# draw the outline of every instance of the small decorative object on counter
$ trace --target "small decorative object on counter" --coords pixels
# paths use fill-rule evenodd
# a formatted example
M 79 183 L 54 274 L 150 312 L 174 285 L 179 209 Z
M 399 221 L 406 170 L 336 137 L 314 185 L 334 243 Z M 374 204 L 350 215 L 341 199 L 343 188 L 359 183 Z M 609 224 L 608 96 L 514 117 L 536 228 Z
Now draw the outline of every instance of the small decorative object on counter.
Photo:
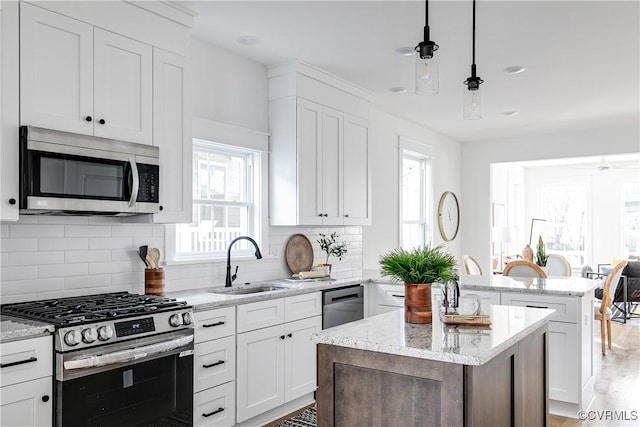
M 432 323 L 431 285 L 436 282 L 445 284 L 456 279 L 456 261 L 453 255 L 447 253 L 443 246 L 431 247 L 427 246 L 423 248 L 415 248 L 410 251 L 400 248 L 394 250 L 380 257 L 381 272 L 382 276 L 389 277 L 394 281 L 402 281 L 405 285 L 405 321 L 409 323 Z
M 330 255 L 337 257 L 340 261 L 347 252 L 347 246 L 346 242 L 341 242 L 339 243 L 335 240 L 339 237 L 335 231 L 328 236 L 325 234 L 319 232 L 320 238 L 316 241 L 319 243 L 320 247 L 326 254 L 326 260 L 324 264 L 317 266 L 320 267 L 328 267 L 328 272 L 330 275 L 331 271 L 332 265 L 328 263 Z
M 538 240 L 537 249 L 535 258 L 535 262 L 538 266 L 542 267 L 546 267 L 548 256 L 546 253 L 544 241 L 543 240 L 541 235 Z
M 528 261 L 533 262 L 533 251 L 531 247 L 530 247 L 528 243 L 523 250 L 522 253 L 522 257 L 523 259 Z

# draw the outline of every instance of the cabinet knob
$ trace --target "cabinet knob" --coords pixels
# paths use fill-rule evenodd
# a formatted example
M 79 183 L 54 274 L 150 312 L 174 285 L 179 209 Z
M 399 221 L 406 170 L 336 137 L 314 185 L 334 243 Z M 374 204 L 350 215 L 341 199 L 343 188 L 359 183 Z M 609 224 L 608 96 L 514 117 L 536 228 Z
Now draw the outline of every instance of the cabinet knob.
M 163 207 L 161 204 L 159 207 L 159 211 L 163 211 Z
M 322 216 L 327 217 L 328 217 L 328 214 L 326 213 Z
M 349 214 L 345 214 L 344 217 L 349 218 Z
M 319 213 L 318 216 L 321 217 L 324 215 L 321 213 Z
M 42 398 L 42 401 L 46 403 L 47 402 L 49 401 L 50 397 L 48 395 L 44 395 Z
M 90 116 L 86 116 L 85 119 L 87 122 L 91 122 L 92 121 L 92 117 Z
M 16 199 L 12 198 L 10 199 L 9 200 L 9 204 L 11 205 L 15 205 L 16 203 Z
M 285 338 L 285 335 L 281 335 L 280 338 L 282 340 L 286 339 Z
M 103 119 L 100 119 L 99 122 L 99 124 L 103 125 L 107 122 Z
M 287 337 L 291 338 L 292 337 L 292 333 L 288 333 L 290 334 L 287 334 Z

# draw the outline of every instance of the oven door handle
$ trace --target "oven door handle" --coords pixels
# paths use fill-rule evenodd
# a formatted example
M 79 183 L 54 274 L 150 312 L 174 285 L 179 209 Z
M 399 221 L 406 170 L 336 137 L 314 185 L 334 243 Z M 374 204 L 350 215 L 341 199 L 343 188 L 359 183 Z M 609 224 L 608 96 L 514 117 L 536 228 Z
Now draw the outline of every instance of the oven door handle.
M 64 369 L 67 370 L 81 369 L 122 363 L 131 361 L 135 361 L 161 353 L 166 353 L 185 346 L 189 344 L 193 341 L 193 335 L 189 335 L 165 342 L 109 353 L 69 360 L 64 362 Z

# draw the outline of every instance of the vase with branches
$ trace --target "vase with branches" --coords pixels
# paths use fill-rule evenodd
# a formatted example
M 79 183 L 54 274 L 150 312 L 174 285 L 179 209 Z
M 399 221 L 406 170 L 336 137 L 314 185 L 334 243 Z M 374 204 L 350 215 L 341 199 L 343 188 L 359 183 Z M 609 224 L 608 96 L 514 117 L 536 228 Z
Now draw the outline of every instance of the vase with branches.
M 336 232 L 334 232 L 329 235 L 323 233 L 319 233 L 320 239 L 316 240 L 319 244 L 321 249 L 326 253 L 326 259 L 324 265 L 330 265 L 329 260 L 330 256 L 334 256 L 341 260 L 343 256 L 347 253 L 347 246 L 346 242 L 337 242 L 338 236 Z

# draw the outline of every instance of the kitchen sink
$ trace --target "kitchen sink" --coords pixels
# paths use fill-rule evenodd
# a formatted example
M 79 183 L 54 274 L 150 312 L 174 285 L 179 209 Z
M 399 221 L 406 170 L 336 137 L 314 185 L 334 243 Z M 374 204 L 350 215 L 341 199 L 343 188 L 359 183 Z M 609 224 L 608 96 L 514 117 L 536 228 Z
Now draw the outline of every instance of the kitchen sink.
M 259 293 L 263 292 L 276 291 L 288 289 L 287 287 L 284 287 L 272 285 L 262 285 L 260 286 L 251 287 L 243 288 L 234 288 L 228 289 L 228 288 L 217 290 L 213 290 L 209 291 L 210 293 L 223 294 L 238 295 Z

